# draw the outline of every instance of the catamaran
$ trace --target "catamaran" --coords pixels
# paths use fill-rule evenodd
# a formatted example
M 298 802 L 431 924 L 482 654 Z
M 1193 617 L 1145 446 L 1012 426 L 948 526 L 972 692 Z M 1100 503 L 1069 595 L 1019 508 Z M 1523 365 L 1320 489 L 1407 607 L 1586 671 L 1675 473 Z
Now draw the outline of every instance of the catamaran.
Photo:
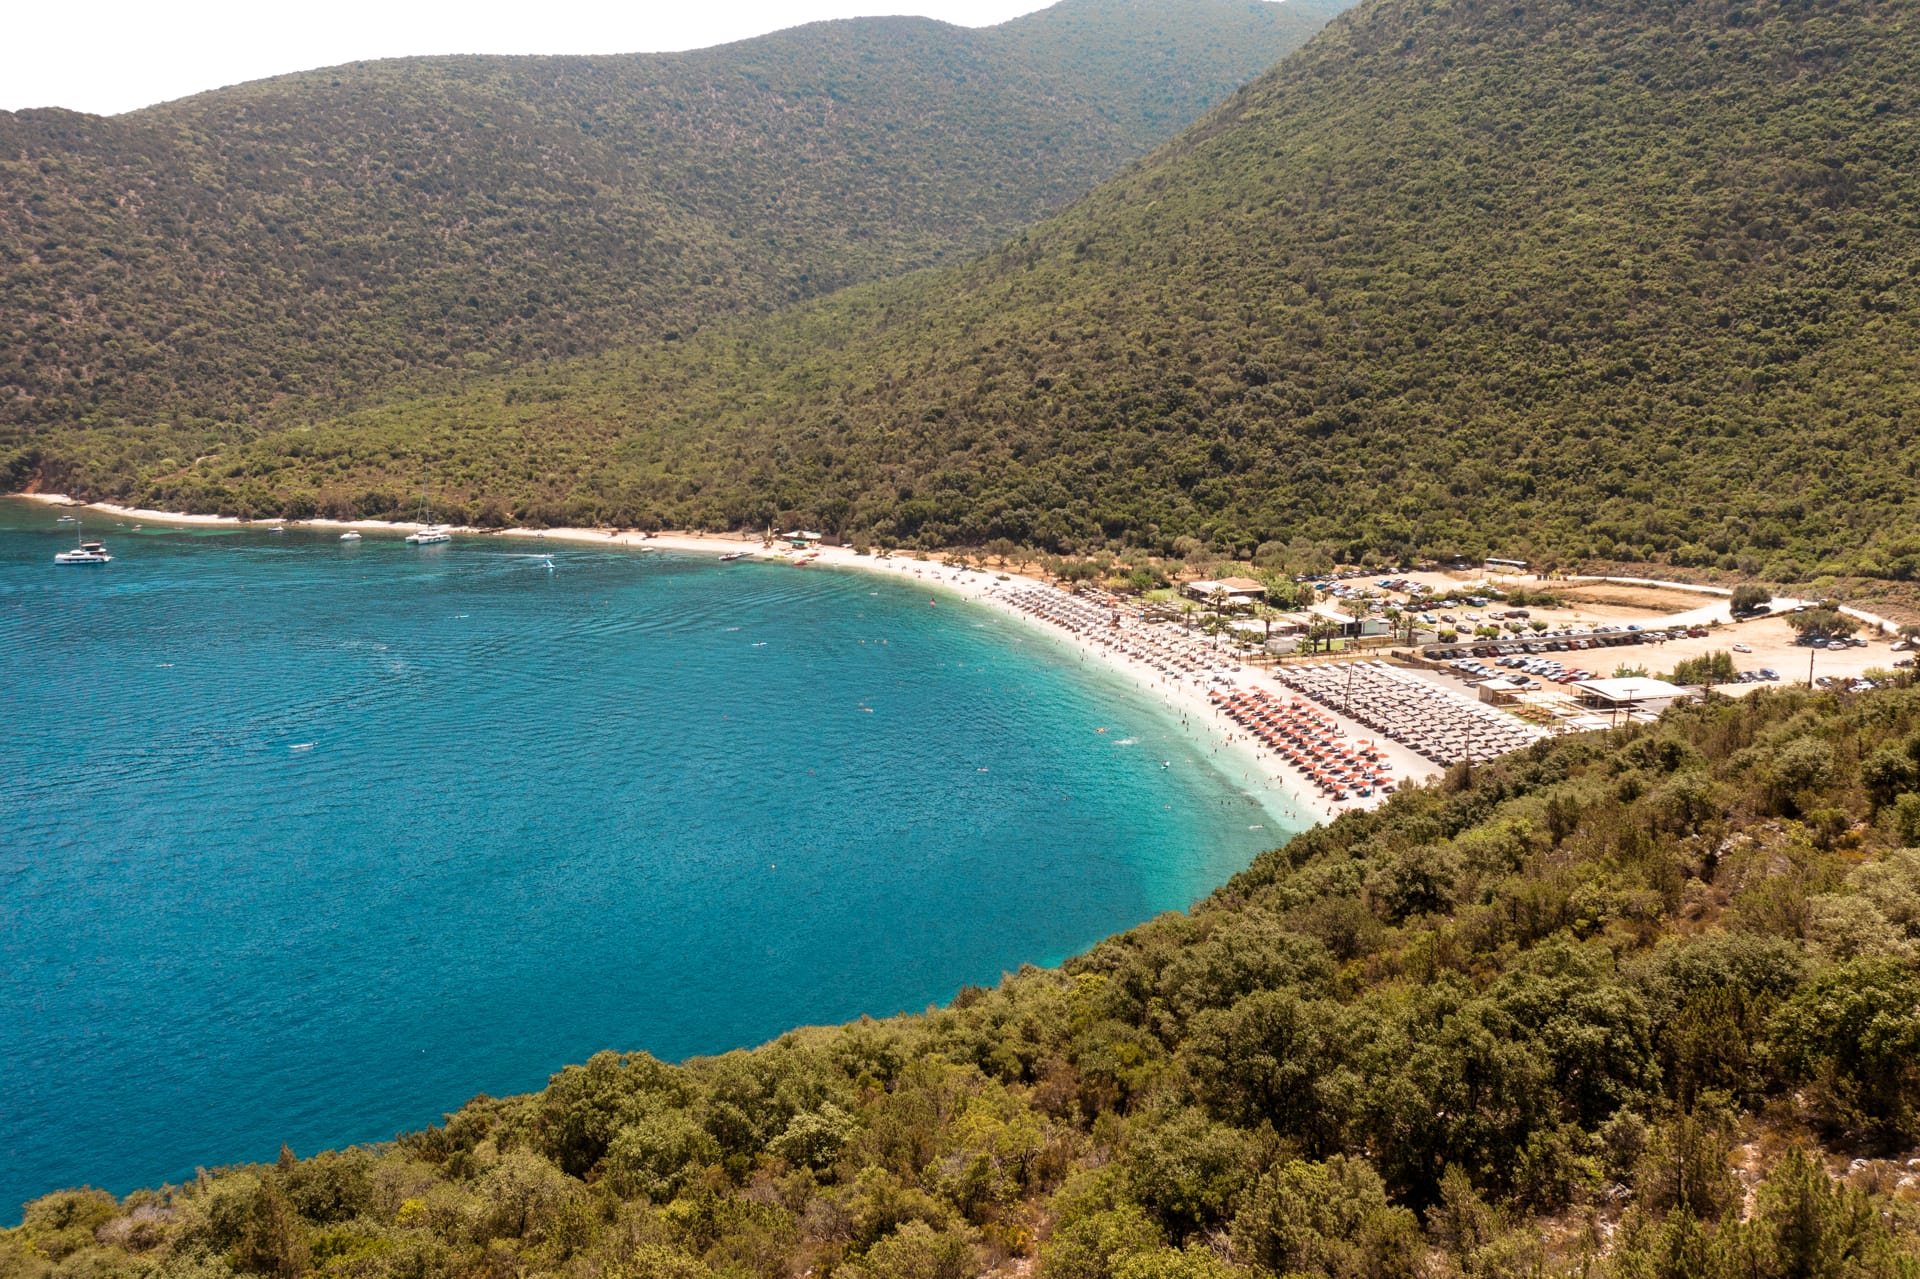
M 97 542 L 88 542 L 80 540 L 80 522 L 75 518 L 76 532 L 76 545 L 74 549 L 56 553 L 53 561 L 58 565 L 103 565 L 111 562 L 112 557 L 105 552 L 104 544 Z
M 406 543 L 419 546 L 451 542 L 450 532 L 447 526 L 429 523 L 430 515 L 430 503 L 427 477 L 423 474 L 423 492 L 421 510 L 421 520 L 423 527 L 407 535 L 405 539 Z

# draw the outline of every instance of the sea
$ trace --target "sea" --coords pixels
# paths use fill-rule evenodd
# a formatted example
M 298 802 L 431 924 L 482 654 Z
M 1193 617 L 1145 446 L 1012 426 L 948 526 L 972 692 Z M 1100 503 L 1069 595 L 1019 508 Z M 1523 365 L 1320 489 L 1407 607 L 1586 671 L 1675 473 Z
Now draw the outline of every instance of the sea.
M 379 1140 L 435 1122 L 473 1096 L 538 1089 L 560 1067 L 608 1048 L 676 1059 L 756 1045 L 791 1027 L 924 1009 L 1026 964 L 1050 965 L 1163 910 L 1186 907 L 1293 832 L 1272 804 L 1248 793 L 1158 699 L 1035 628 L 974 603 L 869 573 L 494 536 L 417 549 L 388 534 L 343 544 L 331 530 L 164 526 L 83 512 L 85 536 L 107 542 L 109 566 L 55 567 L 76 531 L 46 505 L 4 498 L 0 514 L 0 1222 L 17 1222 L 21 1202 L 57 1188 L 91 1184 L 117 1193 L 192 1178 L 197 1169 Z

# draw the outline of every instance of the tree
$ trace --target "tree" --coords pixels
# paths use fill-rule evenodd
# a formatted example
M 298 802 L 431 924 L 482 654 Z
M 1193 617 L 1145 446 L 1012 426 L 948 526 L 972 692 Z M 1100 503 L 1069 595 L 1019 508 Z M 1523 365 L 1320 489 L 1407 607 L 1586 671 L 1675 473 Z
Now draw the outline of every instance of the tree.
M 1743 584 L 1734 588 L 1731 600 L 1731 611 L 1735 616 L 1756 611 L 1761 606 L 1770 604 L 1773 594 L 1768 588 L 1755 584 Z
M 1860 628 L 1860 622 L 1831 608 L 1822 607 L 1797 613 L 1789 618 L 1789 626 L 1800 636 L 1825 639 L 1845 637 L 1855 634 Z
M 1352 635 L 1357 640 L 1363 632 L 1364 622 L 1371 610 L 1369 602 L 1357 596 L 1351 596 L 1342 601 L 1342 609 L 1352 620 Z
M 1876 811 L 1894 803 L 1900 795 L 1920 788 L 1920 764 L 1909 751 L 1892 746 L 1885 746 L 1878 749 L 1863 762 L 1861 769 L 1861 783 Z
M 1672 673 L 1672 682 L 1681 685 L 1708 685 L 1729 682 L 1739 678 L 1731 653 L 1724 651 L 1717 651 L 1712 653 L 1679 662 Z
M 1775 1018 L 1772 1029 L 1781 1066 L 1791 1081 L 1806 1084 L 1830 1124 L 1895 1142 L 1910 1141 L 1920 1133 L 1920 976 L 1904 960 L 1868 958 L 1834 966 L 1795 996 Z
M 1884 1228 L 1866 1196 L 1836 1185 L 1817 1161 L 1795 1148 L 1776 1167 L 1759 1192 L 1754 1219 L 1734 1246 L 1741 1265 L 1729 1269 L 1770 1279 L 1842 1279 L 1900 1273 L 1890 1262 Z
M 1237 1254 L 1276 1274 L 1366 1277 L 1411 1271 L 1395 1269 L 1418 1258 L 1418 1227 L 1408 1210 L 1389 1206 L 1380 1177 L 1364 1158 L 1335 1155 L 1324 1163 L 1289 1162 L 1266 1175 L 1234 1223 L 1232 1234 Z

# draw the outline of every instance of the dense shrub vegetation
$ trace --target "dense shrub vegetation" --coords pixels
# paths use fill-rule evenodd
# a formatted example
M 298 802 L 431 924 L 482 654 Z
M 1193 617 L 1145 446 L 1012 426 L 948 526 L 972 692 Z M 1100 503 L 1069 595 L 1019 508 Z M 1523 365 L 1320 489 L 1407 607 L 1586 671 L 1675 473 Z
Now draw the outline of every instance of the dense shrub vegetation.
M 1258 861 L 1190 915 L 1168 915 L 1102 944 L 1057 971 L 1027 970 L 927 1015 L 794 1032 L 763 1048 L 675 1065 L 609 1053 L 558 1073 L 538 1095 L 474 1099 L 440 1126 L 383 1146 L 211 1171 L 190 1185 L 126 1197 L 68 1191 L 29 1204 L 23 1227 L 0 1236 L 0 1275 L 25 1279 L 130 1276 L 647 1276 L 653 1279 L 962 1279 L 991 1267 L 1053 1279 L 1251 1279 L 1255 1276 L 1913 1276 L 1915 1178 L 1889 1156 L 1920 1142 L 1920 703 L 1920 689 L 1898 688 L 1855 697 L 1782 691 L 1676 709 L 1657 726 L 1555 740 L 1303 835 Z
M 1225 551 L 1304 540 L 1351 560 L 1459 552 L 1716 566 L 1788 583 L 1826 572 L 1911 579 L 1920 569 L 1915 523 L 1920 293 L 1920 39 L 1913 5 L 1872 0 L 1541 0 L 1526 4 L 1376 0 L 1349 13 L 1179 141 L 1051 220 L 974 263 L 850 291 L 770 319 L 704 331 L 694 342 L 534 373 L 254 441 L 64 435 L 49 445 L 49 481 L 196 509 L 273 510 L 289 502 L 386 511 L 430 451 L 468 509 L 528 519 L 761 526 L 771 517 L 910 543 L 979 544 L 1000 535 L 1050 550 L 1124 541 L 1161 549 L 1187 535 Z
M 1057 8 L 980 31 L 909 18 L 823 23 L 719 48 L 678 55 L 413 59 L 355 64 L 229 88 L 107 120 L 53 109 L 0 114 L 0 432 L 0 447 L 31 437 L 30 426 L 253 425 L 304 404 L 332 412 L 375 386 L 427 383 L 689 332 L 718 314 L 766 308 L 987 247 L 1114 173 L 1303 42 L 1339 5 L 1328 0 L 1252 5 L 1234 0 L 1071 0 Z

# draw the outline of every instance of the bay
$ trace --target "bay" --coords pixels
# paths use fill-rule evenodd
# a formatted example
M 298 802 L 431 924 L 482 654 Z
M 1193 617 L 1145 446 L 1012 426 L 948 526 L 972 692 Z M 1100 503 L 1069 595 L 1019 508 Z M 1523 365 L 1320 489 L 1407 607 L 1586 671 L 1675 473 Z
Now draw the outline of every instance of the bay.
M 868 574 L 485 538 L 420 549 L 374 534 L 353 545 L 321 530 L 145 526 L 89 516 L 116 559 L 104 568 L 54 568 L 51 555 L 74 536 L 49 507 L 0 500 L 0 1152 L 0 1213 L 56 1187 L 91 1183 L 117 1192 L 190 1177 L 195 1168 L 388 1137 L 433 1121 L 472 1095 L 537 1089 L 556 1068 L 608 1047 L 674 1058 L 753 1045 L 795 1025 L 920 1009 L 1025 963 L 1054 964 L 1103 936 L 1203 895 L 1288 832 L 1222 775 L 1153 698 L 1019 622 Z

